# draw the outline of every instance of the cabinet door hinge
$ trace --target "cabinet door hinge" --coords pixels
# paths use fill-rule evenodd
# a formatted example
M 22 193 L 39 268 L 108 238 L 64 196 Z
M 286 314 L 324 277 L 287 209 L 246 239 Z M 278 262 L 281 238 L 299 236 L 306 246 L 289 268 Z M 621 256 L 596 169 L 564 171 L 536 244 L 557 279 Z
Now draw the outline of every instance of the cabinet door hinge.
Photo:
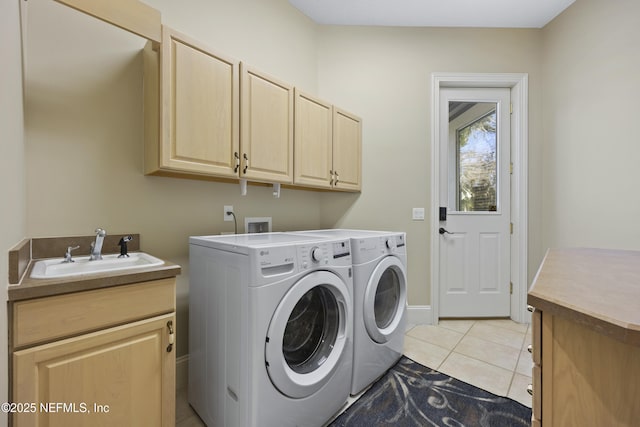
M 511 221 L 510 226 L 510 234 L 513 234 L 513 224 Z
M 510 103 L 510 114 L 513 114 L 513 105 L 514 104 Z
M 513 162 L 510 162 L 510 174 L 513 174 L 513 166 L 514 168 Z
M 510 294 L 513 294 L 513 284 L 514 283 L 510 282 Z

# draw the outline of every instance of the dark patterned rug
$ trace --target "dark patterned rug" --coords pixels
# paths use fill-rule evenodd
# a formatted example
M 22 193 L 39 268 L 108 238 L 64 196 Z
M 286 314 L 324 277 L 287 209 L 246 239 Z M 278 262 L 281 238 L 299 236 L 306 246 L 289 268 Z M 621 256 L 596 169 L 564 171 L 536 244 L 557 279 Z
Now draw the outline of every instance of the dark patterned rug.
M 403 356 L 398 363 L 392 368 L 342 414 L 331 423 L 328 427 L 375 427 L 382 426 L 405 427 L 442 426 L 451 427 L 456 426 L 511 427 L 531 425 L 531 409 L 506 397 L 501 397 L 421 365 Z

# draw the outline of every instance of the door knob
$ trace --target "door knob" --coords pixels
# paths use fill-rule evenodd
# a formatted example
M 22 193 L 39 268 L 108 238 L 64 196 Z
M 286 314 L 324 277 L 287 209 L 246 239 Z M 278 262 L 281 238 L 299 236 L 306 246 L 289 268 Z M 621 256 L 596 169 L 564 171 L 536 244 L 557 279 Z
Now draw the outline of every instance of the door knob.
M 443 235 L 443 234 L 447 233 L 445 234 L 456 234 L 451 232 L 450 232 L 444 228 L 442 227 L 440 227 L 439 230 L 439 234 Z

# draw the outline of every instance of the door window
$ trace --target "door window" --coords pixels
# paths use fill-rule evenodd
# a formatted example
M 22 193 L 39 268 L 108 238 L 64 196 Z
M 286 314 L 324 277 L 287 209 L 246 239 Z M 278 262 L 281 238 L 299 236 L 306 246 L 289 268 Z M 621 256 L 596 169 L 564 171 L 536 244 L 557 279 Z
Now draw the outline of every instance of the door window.
M 295 306 L 287 322 L 284 333 L 283 344 L 283 353 L 286 361 L 290 368 L 297 373 L 304 374 L 314 371 L 324 363 L 334 346 L 339 331 L 339 313 L 338 304 L 333 293 L 323 286 L 316 286 L 305 293 Z
M 400 299 L 401 289 L 400 280 L 396 271 L 392 268 L 387 268 L 381 276 L 376 292 L 374 306 L 375 320 L 378 328 L 383 329 L 387 328 L 393 320 L 398 310 L 398 306 Z
M 455 133 L 456 155 L 456 182 L 457 186 L 456 203 L 456 211 L 466 212 L 481 211 L 497 211 L 497 183 L 498 179 L 497 166 L 496 106 L 494 103 L 465 103 L 451 102 L 455 104 L 470 104 L 476 112 L 475 116 L 471 116 L 472 121 L 458 128 Z M 485 112 L 488 108 L 489 112 Z

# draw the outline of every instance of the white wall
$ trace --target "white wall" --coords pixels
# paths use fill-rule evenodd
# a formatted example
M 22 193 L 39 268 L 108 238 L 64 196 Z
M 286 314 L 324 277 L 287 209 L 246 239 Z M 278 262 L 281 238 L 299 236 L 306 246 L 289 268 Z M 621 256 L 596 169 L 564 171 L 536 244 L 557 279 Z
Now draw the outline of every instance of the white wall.
M 637 125 L 640 115 L 640 3 L 636 0 L 577 0 L 574 4 L 544 29 L 544 111 L 543 198 L 544 212 L 542 229 L 545 245 L 549 247 L 577 246 L 631 249 L 640 249 L 640 199 L 639 194 L 640 146 Z
M 25 236 L 25 221 L 24 154 L 21 51 L 20 37 L 19 2 L 12 0 L 0 0 L 0 62 L 2 66 L 0 77 L 0 195 L 2 209 L 0 229 L 0 349 L 0 402 L 8 402 L 8 380 L 7 339 L 8 327 L 6 306 L 8 277 L 8 251 Z M 7 426 L 7 415 L 0 413 L 0 426 Z
M 430 205 L 431 125 L 431 76 L 432 72 L 529 73 L 529 159 L 534 164 L 540 161 L 541 143 L 539 133 L 541 118 L 541 39 L 539 30 L 360 27 L 326 26 L 319 30 L 319 91 L 323 97 L 357 113 L 363 118 L 363 189 L 362 195 L 324 196 L 322 215 L 323 225 L 407 231 L 409 305 L 430 305 L 430 240 L 432 232 L 429 228 L 432 209 Z M 535 234 L 539 232 L 540 181 L 539 168 L 530 167 L 529 211 L 532 238 L 529 242 L 529 275 L 531 280 L 543 253 Z M 411 221 L 412 207 L 424 207 L 426 212 L 425 221 Z

